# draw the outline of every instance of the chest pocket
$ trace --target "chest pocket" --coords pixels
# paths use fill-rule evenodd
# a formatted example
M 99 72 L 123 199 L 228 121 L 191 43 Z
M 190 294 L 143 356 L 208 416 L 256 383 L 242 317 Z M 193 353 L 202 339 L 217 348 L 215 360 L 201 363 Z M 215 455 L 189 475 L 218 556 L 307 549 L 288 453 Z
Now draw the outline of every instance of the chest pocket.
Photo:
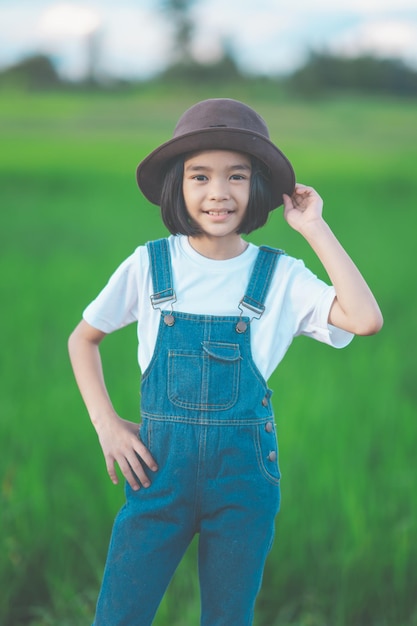
M 168 353 L 168 398 L 174 405 L 184 408 L 211 411 L 227 410 L 234 406 L 238 398 L 241 355 L 238 344 L 207 341 L 202 341 L 201 350 L 196 351 L 186 350 L 173 350 Z

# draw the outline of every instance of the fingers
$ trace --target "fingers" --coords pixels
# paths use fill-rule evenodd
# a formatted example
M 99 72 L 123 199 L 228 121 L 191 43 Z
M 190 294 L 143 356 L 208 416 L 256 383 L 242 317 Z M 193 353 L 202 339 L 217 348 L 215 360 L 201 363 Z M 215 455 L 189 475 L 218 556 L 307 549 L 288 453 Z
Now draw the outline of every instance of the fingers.
M 157 463 L 138 435 L 138 424 L 124 420 L 115 414 L 109 419 L 101 420 L 96 427 L 110 479 L 115 485 L 119 482 L 115 466 L 118 465 L 127 482 L 135 491 L 143 487 L 149 487 L 151 482 L 145 468 L 149 468 L 153 472 L 158 470 Z
M 297 183 L 291 196 L 287 194 L 283 194 L 284 209 L 288 210 L 301 207 L 305 202 L 309 200 L 314 196 L 318 195 L 316 191 L 311 187 L 298 183 Z
M 116 461 L 124 477 L 132 489 L 136 491 L 143 487 L 148 488 L 151 484 L 149 479 L 145 472 L 141 463 L 136 455 L 132 454 L 131 458 L 124 457 L 120 457 L 116 459 L 113 457 L 106 458 L 106 465 L 109 476 L 115 486 L 119 482 L 115 467 Z
M 295 192 L 314 191 L 314 188 L 301 183 L 296 183 L 295 188 Z
M 143 467 L 135 453 L 129 459 L 125 458 L 119 462 L 119 466 L 124 476 L 132 489 L 136 491 L 140 489 L 141 485 L 145 488 L 149 487 L 151 483 Z
M 285 204 L 285 197 L 284 200 L 284 207 L 289 209 L 293 208 L 302 212 L 309 211 L 309 215 L 313 211 L 321 211 L 323 205 L 323 201 L 321 197 L 313 187 L 297 183 L 291 197 L 287 196 L 288 200 Z
M 283 201 L 284 209 L 285 209 L 290 206 L 292 206 L 292 203 L 291 196 L 290 196 L 287 194 L 283 194 Z
M 139 478 L 140 483 L 146 488 L 150 486 L 151 482 L 144 469 L 143 463 L 150 469 L 155 472 L 159 468 L 146 446 L 138 439 L 136 438 L 133 453 L 129 459 L 128 457 L 128 467 L 124 473 L 125 476 L 132 488 L 139 488 L 135 477 Z
M 309 201 L 313 198 L 316 194 L 315 190 L 310 187 L 304 185 L 298 184 L 295 189 L 292 198 L 293 201 L 296 206 L 300 206 Z
M 112 458 L 105 458 L 107 471 L 111 480 L 113 484 L 117 485 L 119 481 L 115 470 L 114 459 Z
M 125 479 L 133 490 L 138 491 L 141 487 L 148 488 L 151 482 L 144 469 L 143 463 L 153 471 L 157 471 L 158 467 L 155 461 L 149 451 L 139 439 L 133 439 L 131 448 L 114 456 L 110 455 L 105 456 L 107 470 L 110 478 L 113 484 L 118 484 L 118 477 L 116 472 L 115 465 L 117 463 Z
M 135 449 L 138 455 L 149 468 L 151 470 L 154 472 L 158 470 L 158 466 L 147 447 L 144 445 L 140 439 L 135 439 Z

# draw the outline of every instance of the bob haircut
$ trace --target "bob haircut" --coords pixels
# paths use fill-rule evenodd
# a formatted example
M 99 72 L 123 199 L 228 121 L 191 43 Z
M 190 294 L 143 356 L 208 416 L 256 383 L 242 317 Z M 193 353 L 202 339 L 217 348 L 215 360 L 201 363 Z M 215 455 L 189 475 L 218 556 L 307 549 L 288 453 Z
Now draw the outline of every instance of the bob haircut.
M 198 236 L 202 231 L 194 225 L 187 211 L 183 194 L 183 179 L 184 165 L 187 155 L 180 155 L 169 163 L 166 171 L 162 188 L 160 205 L 162 220 L 169 231 L 175 235 L 180 234 L 190 236 Z M 242 234 L 248 234 L 266 223 L 270 212 L 274 207 L 272 201 L 272 195 L 270 183 L 270 174 L 266 166 L 258 158 L 250 156 L 252 167 L 249 198 L 247 209 L 237 233 Z

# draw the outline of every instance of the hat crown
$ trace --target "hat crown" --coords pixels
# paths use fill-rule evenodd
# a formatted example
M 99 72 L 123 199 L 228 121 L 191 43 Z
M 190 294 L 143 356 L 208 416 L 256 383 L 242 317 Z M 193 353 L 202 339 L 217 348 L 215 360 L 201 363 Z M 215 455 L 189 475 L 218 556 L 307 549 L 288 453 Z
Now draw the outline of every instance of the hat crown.
M 210 129 L 227 128 L 231 128 L 258 134 L 269 139 L 269 133 L 265 121 L 253 109 L 241 102 L 231 99 L 210 99 L 199 102 L 184 112 L 179 120 L 175 128 L 173 138 L 188 134 Z

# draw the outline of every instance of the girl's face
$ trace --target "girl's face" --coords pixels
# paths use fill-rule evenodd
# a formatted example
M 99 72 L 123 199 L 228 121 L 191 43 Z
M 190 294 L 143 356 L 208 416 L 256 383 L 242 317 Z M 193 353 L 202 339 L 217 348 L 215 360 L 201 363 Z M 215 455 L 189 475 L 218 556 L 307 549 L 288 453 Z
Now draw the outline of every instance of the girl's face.
M 223 150 L 206 150 L 198 153 L 194 153 L 185 160 L 184 167 L 183 192 L 186 208 L 193 222 L 198 226 L 202 233 L 198 239 L 204 238 L 208 241 L 221 238 L 225 244 L 230 241 L 235 243 L 240 237 L 236 232 L 245 214 L 249 200 L 251 172 L 251 162 L 249 157 L 242 153 Z

